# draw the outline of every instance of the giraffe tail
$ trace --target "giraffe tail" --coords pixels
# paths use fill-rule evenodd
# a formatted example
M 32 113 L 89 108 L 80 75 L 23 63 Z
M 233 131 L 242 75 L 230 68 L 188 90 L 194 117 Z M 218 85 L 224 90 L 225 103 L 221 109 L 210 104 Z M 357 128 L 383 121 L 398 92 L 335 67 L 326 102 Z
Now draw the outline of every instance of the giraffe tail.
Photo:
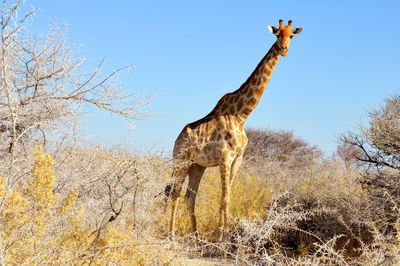
M 168 200 L 171 194 L 172 190 L 172 183 L 168 183 L 170 184 L 167 184 L 164 190 L 164 213 L 166 212 L 167 208 Z
M 166 185 L 164 192 L 164 194 L 166 198 L 169 198 L 172 190 L 172 184 L 170 183 Z

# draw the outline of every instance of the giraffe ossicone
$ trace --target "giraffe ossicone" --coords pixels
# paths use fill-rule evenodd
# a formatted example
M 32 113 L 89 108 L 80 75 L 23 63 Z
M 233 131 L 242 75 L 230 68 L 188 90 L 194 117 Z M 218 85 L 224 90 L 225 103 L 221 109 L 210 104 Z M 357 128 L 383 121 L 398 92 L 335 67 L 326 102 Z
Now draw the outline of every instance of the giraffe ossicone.
M 186 177 L 189 176 L 189 181 L 185 197 L 190 216 L 192 232 L 197 234 L 197 228 L 195 212 L 195 203 L 200 181 L 206 168 L 218 166 L 220 171 L 222 192 L 221 197 L 219 215 L 219 240 L 222 240 L 224 232 L 227 228 L 231 185 L 242 161 L 242 157 L 248 141 L 243 126 L 248 117 L 258 104 L 263 94 L 273 72 L 281 56 L 286 56 L 293 36 L 301 32 L 302 28 L 292 29 L 292 23 L 291 19 L 286 26 L 281 19 L 278 27 L 268 26 L 269 30 L 278 38 L 249 77 L 236 91 L 225 94 L 210 113 L 203 118 L 185 126 L 176 140 L 173 152 L 174 163 L 172 188 L 167 189 L 172 202 L 172 209 L 169 227 L 171 237 L 174 237 L 176 212 L 179 195 Z

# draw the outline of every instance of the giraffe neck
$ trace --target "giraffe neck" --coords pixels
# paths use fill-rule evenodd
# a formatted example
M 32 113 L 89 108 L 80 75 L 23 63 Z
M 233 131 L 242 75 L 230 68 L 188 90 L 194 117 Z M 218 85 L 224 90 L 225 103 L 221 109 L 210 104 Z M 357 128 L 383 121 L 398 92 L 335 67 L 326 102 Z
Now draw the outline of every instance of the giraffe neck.
M 239 121 L 243 124 L 251 113 L 254 110 L 261 98 L 270 79 L 272 73 L 280 57 L 278 50 L 278 46 L 275 42 L 268 52 L 260 62 L 249 78 L 246 81 L 239 89 L 231 93 L 226 94 L 218 103 L 215 109 L 217 115 L 232 115 L 237 117 Z

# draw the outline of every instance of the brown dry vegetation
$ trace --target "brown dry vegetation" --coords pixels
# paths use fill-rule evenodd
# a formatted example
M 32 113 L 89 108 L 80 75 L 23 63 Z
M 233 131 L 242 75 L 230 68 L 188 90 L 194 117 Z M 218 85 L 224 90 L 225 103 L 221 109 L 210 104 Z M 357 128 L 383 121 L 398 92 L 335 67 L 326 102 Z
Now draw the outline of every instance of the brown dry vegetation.
M 249 144 L 242 167 L 233 184 L 231 200 L 229 235 L 221 244 L 215 241 L 220 193 L 220 179 L 217 169 L 209 169 L 201 181 L 196 210 L 200 235 L 198 239 L 188 234 L 189 223 L 184 204 L 180 204 L 178 216 L 178 237 L 173 243 L 166 238 L 169 209 L 165 204 L 163 194 L 165 185 L 170 181 L 171 161 L 162 153 L 143 154 L 120 147 L 107 148 L 78 140 L 75 127 L 84 107 L 92 106 L 131 121 L 140 116 L 137 102 L 131 101 L 110 78 L 116 73 L 102 76 L 97 70 L 83 76 L 73 53 L 59 34 L 51 34 L 44 39 L 27 37 L 21 24 L 14 24 L 12 17 L 19 6 L 18 1 L 16 6 L 2 6 L 8 16 L 3 17 L 3 43 L 0 55 L 1 86 L 0 95 L 0 265 L 222 265 L 226 264 L 287 265 L 395 265 L 400 263 L 399 177 L 400 163 L 400 99 L 397 95 L 387 100 L 384 106 L 370 113 L 370 123 L 358 131 L 343 135 L 337 154 L 329 159 L 316 147 L 295 136 L 292 132 L 248 129 Z

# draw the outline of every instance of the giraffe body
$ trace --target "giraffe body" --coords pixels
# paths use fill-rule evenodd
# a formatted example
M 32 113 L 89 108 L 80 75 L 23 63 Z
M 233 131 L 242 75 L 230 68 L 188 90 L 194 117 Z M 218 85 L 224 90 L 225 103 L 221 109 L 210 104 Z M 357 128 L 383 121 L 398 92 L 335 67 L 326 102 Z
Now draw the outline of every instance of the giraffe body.
M 182 161 L 187 160 L 198 164 L 203 167 L 214 167 L 219 165 L 221 161 L 228 155 L 232 157 L 235 157 L 243 152 L 247 142 L 247 138 L 243 128 L 243 124 L 233 116 L 228 116 L 226 117 L 217 117 L 207 122 L 196 125 L 190 124 L 186 126 L 179 136 L 175 145 L 174 154 L 174 158 L 180 158 Z
M 291 29 L 291 20 L 286 27 L 281 20 L 279 29 L 271 26 L 270 31 L 277 35 L 278 40 L 273 45 L 244 84 L 237 90 L 222 97 L 212 111 L 202 119 L 186 125 L 176 140 L 173 152 L 174 162 L 173 176 L 174 180 L 172 190 L 170 194 L 172 201 L 172 210 L 170 222 L 170 231 L 173 237 L 175 226 L 175 218 L 177 207 L 177 201 L 184 181 L 189 175 L 189 182 L 185 197 L 191 220 L 192 232 L 197 234 L 196 220 L 194 209 L 199 183 L 206 168 L 218 166 L 220 171 L 222 191 L 219 214 L 219 239 L 222 240 L 224 231 L 227 227 L 230 196 L 230 187 L 242 161 L 242 157 L 248 141 L 243 126 L 248 117 L 257 105 L 263 94 L 273 71 L 280 57 L 287 54 L 291 37 L 300 32 L 302 28 Z

